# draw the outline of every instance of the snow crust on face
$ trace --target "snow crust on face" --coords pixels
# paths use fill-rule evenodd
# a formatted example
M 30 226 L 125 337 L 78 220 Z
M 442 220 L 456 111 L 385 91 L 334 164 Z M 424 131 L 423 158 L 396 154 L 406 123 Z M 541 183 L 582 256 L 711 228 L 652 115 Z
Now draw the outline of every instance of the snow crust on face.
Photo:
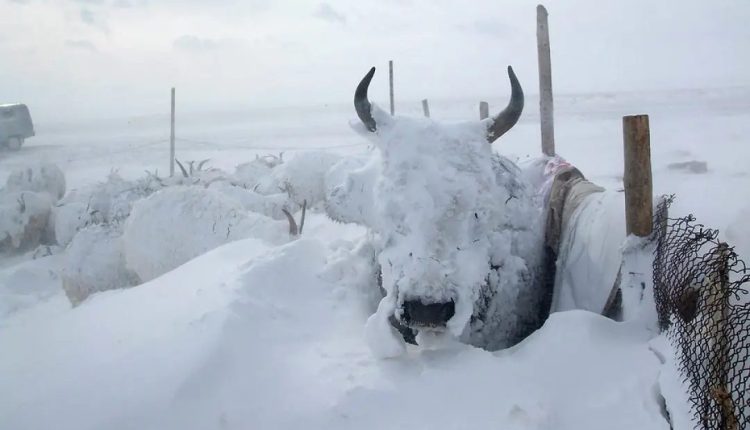
M 474 306 L 490 272 L 490 265 L 501 266 L 504 277 L 503 294 L 509 295 L 508 310 L 517 303 L 520 273 L 528 268 L 524 258 L 517 232 L 529 231 L 538 217 L 533 216 L 533 201 L 525 195 L 513 195 L 514 191 L 524 191 L 518 183 L 517 172 L 508 172 L 516 166 L 504 166 L 498 170 L 498 161 L 486 139 L 486 122 L 443 124 L 420 118 L 392 118 L 380 109 L 374 108 L 372 113 L 379 127 L 374 140 L 379 150 L 381 171 L 374 184 L 374 229 L 382 235 L 384 247 L 379 257 L 387 300 L 395 296 L 396 314 L 404 300 L 418 299 L 425 303 L 438 303 L 455 300 L 455 315 L 448 323 L 448 329 L 456 336 L 462 335 L 475 311 Z

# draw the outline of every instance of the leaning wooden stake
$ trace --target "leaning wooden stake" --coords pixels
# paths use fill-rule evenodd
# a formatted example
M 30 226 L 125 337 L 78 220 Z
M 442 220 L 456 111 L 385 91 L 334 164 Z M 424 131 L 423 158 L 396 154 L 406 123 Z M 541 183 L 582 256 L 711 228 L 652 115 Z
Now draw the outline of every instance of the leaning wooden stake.
M 389 72 L 390 94 L 390 112 L 392 116 L 395 115 L 394 91 L 394 79 L 393 66 L 393 62 L 391 59 L 389 62 Z
M 624 178 L 626 217 L 626 232 L 641 237 L 650 236 L 652 229 L 653 198 L 652 193 L 652 177 L 650 153 L 650 136 L 648 115 L 623 116 L 624 150 Z
M 170 139 L 170 177 L 174 176 L 175 162 L 175 89 L 173 86 L 171 89 L 171 116 Z
M 537 9 L 537 33 L 538 55 L 539 80 L 540 96 L 540 120 L 541 126 L 542 148 L 543 153 L 548 156 L 553 156 L 555 153 L 552 86 L 550 48 L 548 25 L 548 13 L 544 6 L 538 4 Z
M 482 101 L 481 100 L 479 105 L 480 117 L 480 121 L 489 117 L 489 107 L 488 102 Z
M 729 430 L 738 430 L 738 421 L 735 415 L 735 406 L 730 392 L 728 374 L 731 368 L 728 324 L 730 307 L 729 272 L 730 247 L 724 242 L 718 244 L 712 256 L 711 273 L 708 278 L 709 282 L 706 299 L 706 308 L 710 313 L 710 330 L 707 334 L 713 347 L 713 357 L 710 361 L 713 367 L 709 376 L 712 384 L 709 388 L 709 394 L 715 401 L 719 409 L 721 420 L 718 428 Z
M 430 116 L 430 112 L 429 108 L 428 101 L 427 99 L 423 99 L 422 102 L 423 112 L 425 117 L 429 118 Z

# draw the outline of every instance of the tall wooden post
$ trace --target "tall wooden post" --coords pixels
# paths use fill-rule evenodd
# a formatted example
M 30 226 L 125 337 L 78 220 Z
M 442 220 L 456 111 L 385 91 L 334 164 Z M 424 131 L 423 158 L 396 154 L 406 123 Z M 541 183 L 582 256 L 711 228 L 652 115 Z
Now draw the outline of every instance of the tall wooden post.
M 394 91 L 394 79 L 393 66 L 393 62 L 391 59 L 389 62 L 389 71 L 390 93 L 390 112 L 392 116 L 395 115 Z
M 425 117 L 429 118 L 430 116 L 430 112 L 429 108 L 428 101 L 427 99 L 423 99 L 422 102 L 423 112 Z
M 546 8 L 542 5 L 537 5 L 537 33 L 538 55 L 539 80 L 540 96 L 540 114 L 542 145 L 542 152 L 546 155 L 553 156 L 555 153 L 553 111 L 553 102 L 550 48 L 548 24 L 548 14 Z
M 170 140 L 170 177 L 174 176 L 175 152 L 175 89 L 173 86 L 171 89 L 171 117 Z
M 641 237 L 650 236 L 652 229 L 652 214 L 653 210 L 651 158 L 650 153 L 650 140 L 649 119 L 648 115 L 623 116 L 624 152 L 624 178 L 626 217 L 626 232 Z
M 484 101 L 480 101 L 479 107 L 479 111 L 480 119 L 481 120 L 485 119 L 489 117 L 489 107 L 488 102 Z

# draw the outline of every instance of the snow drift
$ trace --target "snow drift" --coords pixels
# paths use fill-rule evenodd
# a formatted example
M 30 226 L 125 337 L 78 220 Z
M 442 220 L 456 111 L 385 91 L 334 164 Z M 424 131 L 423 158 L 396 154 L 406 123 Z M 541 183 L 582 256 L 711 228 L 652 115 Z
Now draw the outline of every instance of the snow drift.
M 523 429 L 627 429 L 666 430 L 670 427 L 662 415 L 657 382 L 661 365 L 640 329 L 581 312 L 554 314 L 541 330 L 510 350 L 494 354 L 454 342 L 428 348 L 411 348 L 399 360 L 374 360 L 361 334 L 371 301 L 350 281 L 366 276 L 368 252 L 362 252 L 346 267 L 364 270 L 344 277 L 337 259 L 327 260 L 325 255 L 348 249 L 305 238 L 276 249 L 251 238 L 220 247 L 141 287 L 100 294 L 71 311 L 50 313 L 43 319 L 9 321 L 0 333 L 6 354 L 0 354 L 0 419 L 0 428 L 118 429 L 293 428 L 327 429 L 496 427 Z

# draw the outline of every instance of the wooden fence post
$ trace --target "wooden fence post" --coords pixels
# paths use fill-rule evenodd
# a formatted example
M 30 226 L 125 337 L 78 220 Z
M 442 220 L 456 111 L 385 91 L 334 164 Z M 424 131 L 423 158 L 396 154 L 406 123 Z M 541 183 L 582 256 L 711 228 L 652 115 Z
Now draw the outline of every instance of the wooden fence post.
M 170 139 L 170 177 L 174 176 L 175 152 L 175 89 L 173 86 L 171 89 L 171 116 Z
M 393 62 L 391 59 L 389 62 L 389 72 L 390 94 L 390 112 L 392 116 L 395 115 L 394 91 L 394 79 L 393 66 Z
M 428 101 L 427 99 L 423 99 L 422 102 L 423 112 L 425 117 L 429 118 L 430 116 L 430 112 L 429 108 Z
M 730 293 L 729 289 L 730 249 L 726 243 L 720 242 L 712 254 L 712 258 L 710 267 L 711 273 L 708 278 L 709 284 L 706 293 L 706 309 L 711 313 L 709 322 L 711 331 L 707 333 L 713 346 L 712 351 L 713 356 L 710 362 L 713 367 L 710 371 L 709 378 L 710 382 L 708 395 L 715 401 L 719 409 L 721 420 L 718 424 L 720 428 L 728 430 L 738 430 L 738 421 L 735 415 L 735 408 L 731 394 L 728 377 L 731 365 L 729 356 L 730 352 L 728 325 L 730 305 L 729 301 Z
M 624 178 L 626 217 L 626 232 L 641 237 L 649 236 L 652 231 L 653 200 L 652 193 L 652 173 L 651 168 L 649 119 L 648 115 L 623 116 L 624 150 Z
M 479 107 L 480 117 L 480 121 L 489 117 L 489 107 L 488 102 L 484 101 L 480 101 Z
M 546 8 L 542 5 L 537 5 L 537 35 L 540 97 L 540 115 L 542 146 L 542 152 L 548 156 L 553 156 L 555 152 L 553 110 L 553 100 L 551 70 L 551 66 L 550 47 L 548 25 L 548 14 Z

